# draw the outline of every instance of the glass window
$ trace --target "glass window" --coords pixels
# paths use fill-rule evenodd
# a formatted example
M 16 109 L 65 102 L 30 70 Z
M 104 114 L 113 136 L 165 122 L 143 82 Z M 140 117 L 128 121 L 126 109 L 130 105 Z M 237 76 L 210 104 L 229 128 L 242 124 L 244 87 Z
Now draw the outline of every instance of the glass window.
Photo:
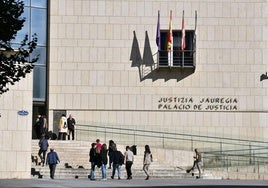
M 38 46 L 33 52 L 31 55 L 31 58 L 33 58 L 37 55 L 39 55 L 39 58 L 38 61 L 34 64 L 46 66 L 46 47 L 42 47 Z
M 33 76 L 33 88 L 34 88 L 33 92 L 33 96 L 34 100 L 43 101 L 45 101 L 46 91 L 46 67 L 36 66 L 34 67 Z
M 167 42 L 168 30 L 161 30 L 160 34 L 161 36 L 161 44 L 160 49 L 158 52 L 158 67 L 182 67 L 180 68 L 187 67 L 195 67 L 195 46 L 194 31 L 192 30 L 187 30 L 185 36 L 186 47 L 185 48 L 183 52 L 181 49 L 181 31 L 179 30 L 173 30 L 173 48 L 171 52 L 172 62 L 169 62 L 169 54 L 167 50 Z
M 47 8 L 47 0 L 31 0 L 31 5 L 32 7 L 36 7 Z
M 29 6 L 29 0 L 21 0 L 23 1 L 25 6 Z
M 32 8 L 31 13 L 31 32 L 32 34 L 36 33 L 37 35 L 38 41 L 38 45 L 46 45 L 46 13 L 46 9 L 42 9 Z
M 17 33 L 16 38 L 11 42 L 14 43 L 20 43 L 25 37 L 25 35 L 28 35 L 29 37 L 29 31 L 30 15 L 30 9 L 28 7 L 24 7 L 24 11 L 22 15 L 20 16 L 26 18 L 26 20 L 25 20 L 23 28 L 19 31 Z

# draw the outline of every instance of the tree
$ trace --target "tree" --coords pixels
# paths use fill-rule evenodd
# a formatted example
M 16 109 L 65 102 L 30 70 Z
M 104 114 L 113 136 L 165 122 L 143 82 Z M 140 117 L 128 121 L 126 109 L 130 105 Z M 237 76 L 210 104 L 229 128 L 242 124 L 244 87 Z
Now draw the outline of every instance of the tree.
M 18 48 L 16 49 L 13 47 L 12 40 L 16 38 L 17 32 L 21 30 L 23 26 L 26 19 L 21 17 L 21 16 L 24 11 L 24 3 L 19 0 L 0 0 L 0 61 L 1 65 L 0 68 L 0 95 L 9 90 L 8 87 L 9 84 L 13 85 L 33 70 L 34 64 L 38 59 L 38 56 L 34 57 L 29 57 L 37 45 L 37 36 L 38 35 L 34 34 L 31 41 L 28 40 L 28 35 L 25 35 L 24 40 L 20 43 Z

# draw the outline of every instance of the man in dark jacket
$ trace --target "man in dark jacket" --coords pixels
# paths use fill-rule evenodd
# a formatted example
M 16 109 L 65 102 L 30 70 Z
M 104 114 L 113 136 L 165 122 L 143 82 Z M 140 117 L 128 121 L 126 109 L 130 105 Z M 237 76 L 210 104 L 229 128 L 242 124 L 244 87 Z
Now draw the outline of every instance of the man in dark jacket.
M 40 148 L 38 154 L 41 160 L 42 166 L 44 166 L 46 153 L 49 145 L 47 139 L 46 140 L 44 133 L 41 137 L 40 141 L 39 142 L 39 146 Z
M 54 176 L 57 163 L 60 163 L 59 157 L 58 156 L 56 152 L 55 152 L 53 148 L 51 148 L 50 151 L 47 156 L 46 165 L 48 164 L 50 169 L 50 175 L 51 179 L 54 179 Z
M 90 157 L 89 161 L 91 164 L 90 175 L 87 177 L 91 180 L 95 180 L 94 171 L 95 173 L 95 167 L 97 164 L 97 160 L 96 147 L 96 143 L 92 143 L 91 146 L 90 152 L 89 153 L 89 157 Z
M 44 124 L 44 120 L 41 115 L 38 115 L 38 116 L 35 123 L 34 128 L 36 132 L 36 135 L 38 139 L 41 139 L 41 135 L 44 133 L 43 128 Z
M 70 140 L 70 137 L 72 133 L 72 140 L 74 140 L 75 136 L 75 124 L 76 124 L 75 120 L 72 116 L 72 114 L 70 114 L 67 120 L 68 129 L 69 133 L 68 136 L 68 140 Z
M 112 160 L 111 159 L 112 153 L 115 149 L 116 145 L 113 140 L 109 140 L 108 157 L 109 155 L 109 165 L 108 169 L 111 169 Z
M 102 145 L 101 153 L 100 151 L 101 160 L 101 164 L 102 176 L 102 180 L 107 180 L 107 167 L 108 159 L 107 155 L 108 151 L 107 146 L 105 143 Z
M 121 165 L 124 164 L 124 158 L 123 154 L 120 151 L 119 152 L 115 146 L 115 150 L 116 151 L 112 152 L 111 156 L 111 160 L 113 165 L 112 175 L 111 178 L 114 179 L 115 171 L 116 169 L 118 173 L 118 179 L 121 179 Z

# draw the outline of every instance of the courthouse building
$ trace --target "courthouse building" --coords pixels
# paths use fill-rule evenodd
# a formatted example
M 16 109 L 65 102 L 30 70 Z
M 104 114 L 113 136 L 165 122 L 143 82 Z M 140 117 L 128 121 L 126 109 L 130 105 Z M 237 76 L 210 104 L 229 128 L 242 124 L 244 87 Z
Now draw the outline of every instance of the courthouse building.
M 77 139 L 84 139 L 89 136 L 93 141 L 98 137 L 107 143 L 110 138 L 121 144 L 127 143 L 141 145 L 147 143 L 155 147 L 163 146 L 162 139 L 149 137 L 157 133 L 194 135 L 235 139 L 266 141 L 268 133 L 268 82 L 266 73 L 268 69 L 268 2 L 261 0 L 167 0 L 44 0 L 40 1 L 25 0 L 25 17 L 29 20 L 20 35 L 37 33 L 39 38 L 37 52 L 41 55 L 33 72 L 10 88 L 8 92 L 0 96 L 1 129 L 0 136 L 1 157 L 0 168 L 0 178 L 29 178 L 31 166 L 31 150 L 32 128 L 37 114 L 47 114 L 49 129 L 57 134 L 57 120 L 62 113 L 73 114 L 79 127 L 92 126 L 103 131 L 106 127 L 118 133 L 94 133 L 90 134 L 77 131 Z M 133 135 L 135 131 L 147 132 L 148 136 L 137 137 L 133 141 Z M 176 142 L 175 146 L 183 148 L 185 142 Z M 171 149 L 175 140 L 169 139 Z M 121 130 L 125 130 L 124 134 L 120 134 Z

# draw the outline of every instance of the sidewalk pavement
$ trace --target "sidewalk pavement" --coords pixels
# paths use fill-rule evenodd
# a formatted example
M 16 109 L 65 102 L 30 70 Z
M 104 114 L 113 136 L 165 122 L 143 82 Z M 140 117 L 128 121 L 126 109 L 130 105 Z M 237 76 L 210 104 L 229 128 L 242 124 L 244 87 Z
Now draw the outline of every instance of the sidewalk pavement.
M 153 187 L 159 188 L 172 187 L 177 187 L 181 188 L 182 187 L 195 188 L 199 187 L 206 188 L 204 187 L 217 188 L 223 188 L 244 187 L 248 188 L 259 187 L 268 187 L 268 180 L 219 180 L 197 179 L 153 179 L 148 180 L 141 179 L 123 180 L 109 179 L 106 181 L 102 181 L 98 180 L 94 181 L 90 181 L 89 179 L 53 179 L 55 180 L 47 179 L 0 179 L 0 188 L 28 187 L 29 188 L 59 188 L 66 187 L 64 188 L 75 187 L 104 188 L 108 188 L 117 187 L 121 188 L 140 187 L 148 188 Z

